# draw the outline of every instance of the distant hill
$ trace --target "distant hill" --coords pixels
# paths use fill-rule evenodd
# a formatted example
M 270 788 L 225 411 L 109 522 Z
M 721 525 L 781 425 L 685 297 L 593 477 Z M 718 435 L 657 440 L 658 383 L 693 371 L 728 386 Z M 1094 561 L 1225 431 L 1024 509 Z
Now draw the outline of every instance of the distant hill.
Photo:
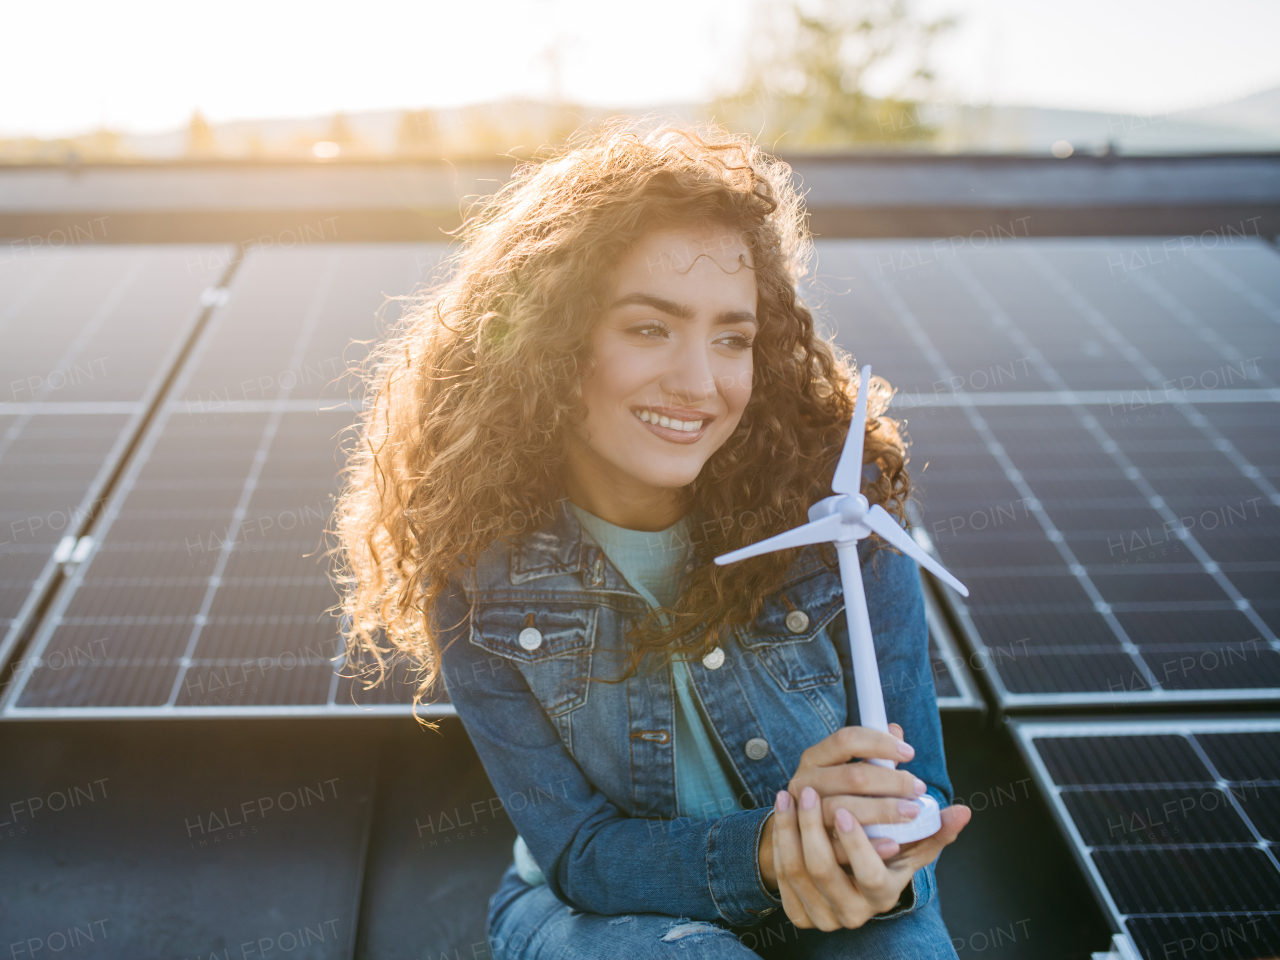
M 1280 151 L 1280 88 L 1237 101 L 1198 110 L 1150 116 L 1010 106 L 987 107 L 934 105 L 939 131 L 933 147 L 948 150 L 1047 153 L 1055 142 L 1065 140 L 1077 150 L 1096 152 L 1109 148 L 1125 154 L 1154 154 L 1196 152 Z M 927 120 L 929 107 L 923 108 Z
M 175 159 L 189 157 L 288 159 L 527 155 L 544 145 L 558 143 L 584 123 L 614 115 L 655 113 L 692 120 L 715 119 L 743 129 L 755 129 L 771 108 L 776 121 L 778 109 L 765 102 L 746 109 L 719 104 L 658 104 L 651 108 L 620 110 L 517 100 L 446 109 L 384 111 L 206 124 L 196 116 L 189 129 L 142 135 L 103 131 L 53 142 L 29 138 L 0 141 L 0 162 L 62 161 L 77 156 L 83 159 Z M 830 143 L 830 150 L 902 150 L 938 152 L 1047 153 L 1062 140 L 1076 151 L 1154 154 L 1197 152 L 1280 151 L 1280 87 L 1216 106 L 1166 115 L 1148 116 L 1016 106 L 927 103 L 917 106 L 917 120 L 932 130 L 928 139 L 908 136 L 904 128 L 900 142 Z M 775 145 L 779 153 L 788 151 L 785 135 Z
M 1218 125 L 1252 129 L 1260 131 L 1269 131 L 1274 135 L 1280 125 L 1280 86 L 1221 105 L 1201 110 L 1190 111 L 1185 115 L 1192 120 Z

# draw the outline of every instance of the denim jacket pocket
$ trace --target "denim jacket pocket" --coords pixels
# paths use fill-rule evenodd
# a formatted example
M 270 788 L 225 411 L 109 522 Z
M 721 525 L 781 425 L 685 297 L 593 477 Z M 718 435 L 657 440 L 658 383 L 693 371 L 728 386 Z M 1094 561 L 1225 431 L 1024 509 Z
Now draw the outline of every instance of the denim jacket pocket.
M 767 599 L 761 612 L 754 623 L 737 629 L 740 642 L 747 651 L 757 656 L 766 670 L 783 690 L 793 692 L 842 683 L 843 674 L 839 658 L 824 629 L 843 608 L 843 594 L 838 577 L 820 574 L 785 588 Z
M 591 605 L 546 603 L 478 602 L 472 613 L 470 643 L 507 660 L 524 676 L 530 688 L 551 718 L 558 718 L 582 706 L 587 699 L 596 634 L 597 608 Z

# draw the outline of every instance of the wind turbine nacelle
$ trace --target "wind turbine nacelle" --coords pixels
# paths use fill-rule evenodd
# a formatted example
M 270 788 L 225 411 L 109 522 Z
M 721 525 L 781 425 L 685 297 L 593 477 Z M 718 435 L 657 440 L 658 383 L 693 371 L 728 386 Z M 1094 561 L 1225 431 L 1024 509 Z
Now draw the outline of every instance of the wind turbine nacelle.
M 869 508 L 869 504 L 865 497 L 860 494 L 837 494 L 820 500 L 809 508 L 808 515 L 810 522 L 838 513 L 844 523 L 857 524 L 864 518 Z M 869 535 L 869 530 L 861 536 Z

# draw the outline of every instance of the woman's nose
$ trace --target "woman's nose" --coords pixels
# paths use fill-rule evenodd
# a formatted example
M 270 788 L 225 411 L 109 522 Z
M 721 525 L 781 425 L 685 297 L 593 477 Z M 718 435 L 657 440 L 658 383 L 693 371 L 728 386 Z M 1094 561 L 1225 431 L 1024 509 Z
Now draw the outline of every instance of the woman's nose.
M 716 395 L 716 383 L 709 353 L 701 344 L 688 346 L 677 354 L 674 367 L 663 380 L 661 385 L 664 391 L 684 402 L 692 403 L 707 399 Z

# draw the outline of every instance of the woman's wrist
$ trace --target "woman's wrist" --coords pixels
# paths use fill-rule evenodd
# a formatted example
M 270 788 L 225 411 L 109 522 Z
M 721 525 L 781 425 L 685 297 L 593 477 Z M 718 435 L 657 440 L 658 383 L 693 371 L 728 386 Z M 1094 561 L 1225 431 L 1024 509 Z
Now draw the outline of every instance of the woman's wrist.
M 760 833 L 760 839 L 757 858 L 759 874 L 767 889 L 774 893 L 778 890 L 778 885 L 773 856 L 773 830 L 774 824 L 772 811 L 766 818 Z

